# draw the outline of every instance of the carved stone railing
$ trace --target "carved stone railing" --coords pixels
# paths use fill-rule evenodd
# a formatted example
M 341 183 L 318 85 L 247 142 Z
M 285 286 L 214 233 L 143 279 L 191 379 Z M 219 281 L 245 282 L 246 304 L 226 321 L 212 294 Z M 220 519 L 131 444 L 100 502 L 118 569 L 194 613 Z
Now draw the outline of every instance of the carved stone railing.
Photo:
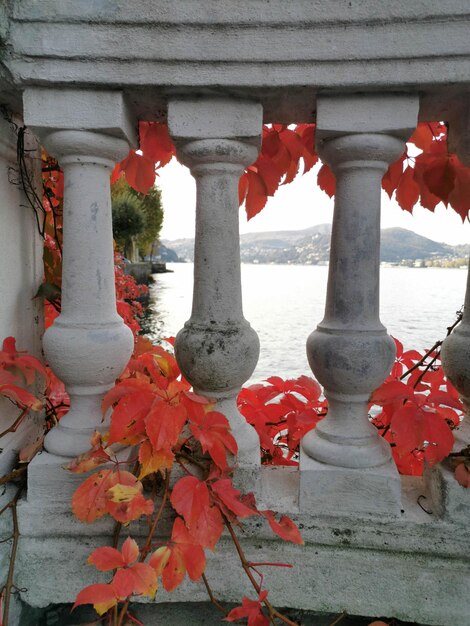
M 399 479 L 387 446 L 370 425 L 366 411 L 369 394 L 384 379 L 393 359 L 393 346 L 380 320 L 378 299 L 380 180 L 389 163 L 397 156 L 418 120 L 449 119 L 451 139 L 462 158 L 468 157 L 469 12 L 465 2 L 435 3 L 323 3 L 250 0 L 209 0 L 199 13 L 191 0 L 151 2 L 65 2 L 61 0 L 12 0 L 0 14 L 0 30 L 5 42 L 0 63 L 1 101 L 19 112 L 65 170 L 63 311 L 44 339 L 45 352 L 53 368 L 66 383 L 73 409 L 47 437 L 46 452 L 35 458 L 29 468 L 27 497 L 18 504 L 21 538 L 17 570 L 24 600 L 35 606 L 72 601 L 89 574 L 84 560 L 112 527 L 104 520 L 85 528 L 70 515 L 70 496 L 76 482 L 61 468 L 67 459 L 85 450 L 92 430 L 102 428 L 100 399 L 126 365 L 132 347 L 131 338 L 115 310 L 109 172 L 135 142 L 136 119 L 167 120 L 181 160 L 189 166 L 198 184 L 193 312 L 175 342 L 178 364 L 197 390 L 217 400 L 229 418 L 239 446 L 237 477 L 257 490 L 260 506 L 288 514 L 301 526 L 306 544 L 302 549 L 276 541 L 256 522 L 246 524 L 243 543 L 261 562 L 283 561 L 296 563 L 290 583 L 279 567 L 268 577 L 277 602 L 300 608 L 386 615 L 440 625 L 464 623 L 470 612 L 468 593 L 468 494 L 452 478 L 445 464 L 428 475 L 427 487 L 418 479 Z M 237 412 L 234 398 L 255 367 L 259 349 L 257 335 L 243 316 L 239 262 L 237 178 L 256 157 L 263 123 L 317 122 L 317 150 L 337 175 L 337 190 L 325 316 L 308 340 L 308 358 L 330 401 L 330 416 L 303 439 L 300 468 L 259 467 L 258 437 Z M 448 374 L 464 397 L 470 398 L 468 310 L 459 331 L 444 344 L 443 357 Z M 241 582 L 227 579 L 232 557 L 224 539 L 211 560 L 216 595 L 231 602 L 244 593 Z M 202 601 L 206 590 L 198 585 L 180 588 L 172 598 L 180 601 Z M 416 499 L 425 492 L 433 516 L 420 509 Z M 160 590 L 157 601 L 170 599 Z

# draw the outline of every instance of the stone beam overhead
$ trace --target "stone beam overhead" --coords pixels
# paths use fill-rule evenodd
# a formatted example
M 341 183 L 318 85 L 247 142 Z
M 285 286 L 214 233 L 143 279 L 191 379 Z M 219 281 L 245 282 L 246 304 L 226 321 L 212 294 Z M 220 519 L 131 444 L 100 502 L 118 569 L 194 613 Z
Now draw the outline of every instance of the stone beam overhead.
M 25 90 L 23 98 L 24 117 L 30 127 L 44 131 L 51 132 L 58 129 L 83 130 L 94 132 L 99 132 L 125 140 L 133 147 L 137 147 L 137 124 L 121 92 L 115 91 L 32 87 Z
M 468 2 L 455 0 L 444 3 L 419 1 L 378 3 L 372 0 L 352 3 L 342 0 L 332 2 L 245 0 L 236 3 L 226 0 L 199 3 L 197 12 L 191 0 L 159 1 L 140 0 L 130 3 L 121 0 L 79 3 L 66 0 L 13 0 L 12 5 L 8 53 L 4 60 L 18 85 L 54 84 L 119 88 L 131 95 L 140 87 L 138 113 L 151 116 L 161 109 L 166 110 L 167 97 L 180 89 L 256 98 L 264 105 L 265 121 L 309 121 L 313 119 L 315 93 L 326 90 L 410 90 L 418 92 L 426 99 L 439 93 L 427 114 L 436 119 L 444 119 L 441 114 L 454 91 L 470 84 L 470 10 Z

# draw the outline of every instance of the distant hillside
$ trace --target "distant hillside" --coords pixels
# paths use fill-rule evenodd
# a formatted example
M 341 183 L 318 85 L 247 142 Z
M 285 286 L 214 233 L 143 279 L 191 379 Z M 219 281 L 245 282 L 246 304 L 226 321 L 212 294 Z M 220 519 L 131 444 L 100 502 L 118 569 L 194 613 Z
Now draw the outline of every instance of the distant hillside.
M 250 263 L 311 264 L 326 264 L 329 259 L 331 228 L 331 224 L 321 224 L 307 229 L 294 231 L 279 231 L 244 234 L 240 236 L 241 256 L 242 262 Z M 466 254 L 464 246 L 452 246 L 430 240 L 406 229 L 399 228 L 382 229 L 381 238 L 381 261 L 395 263 L 420 260 L 441 259 L 448 259 Z M 165 245 L 175 251 L 180 259 L 193 260 L 194 239 L 180 239 L 173 241 L 164 241 Z

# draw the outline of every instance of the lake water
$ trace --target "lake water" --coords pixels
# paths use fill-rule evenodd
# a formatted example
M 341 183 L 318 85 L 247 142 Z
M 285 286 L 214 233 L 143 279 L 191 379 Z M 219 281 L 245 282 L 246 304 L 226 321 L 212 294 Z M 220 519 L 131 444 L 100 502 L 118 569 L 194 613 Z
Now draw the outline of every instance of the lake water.
M 272 375 L 278 375 L 288 378 L 311 373 L 305 353 L 305 342 L 308 335 L 323 318 L 328 270 L 326 266 L 280 265 L 260 265 L 242 264 L 242 279 L 245 317 L 259 334 L 261 349 L 259 361 L 251 382 L 258 382 Z M 452 324 L 464 300 L 467 272 L 461 269 L 381 267 L 381 319 L 390 333 L 402 341 L 406 348 L 424 349 L 431 347 L 436 340 L 445 337 L 447 326 Z M 154 275 L 155 283 L 150 289 L 150 303 L 146 325 L 147 334 L 155 340 L 176 334 L 190 316 L 191 308 L 193 273 L 193 264 L 166 264 L 172 273 Z

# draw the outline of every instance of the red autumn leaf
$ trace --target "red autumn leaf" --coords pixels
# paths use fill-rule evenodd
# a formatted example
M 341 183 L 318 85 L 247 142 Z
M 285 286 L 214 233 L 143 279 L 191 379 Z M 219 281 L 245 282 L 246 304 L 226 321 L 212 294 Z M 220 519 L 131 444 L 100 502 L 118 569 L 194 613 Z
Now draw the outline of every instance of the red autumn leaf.
M 100 471 L 90 476 L 78 487 L 72 498 L 72 509 L 77 518 L 85 522 L 92 522 L 108 513 L 122 523 L 127 523 L 141 516 L 150 514 L 153 510 L 153 503 L 142 496 L 142 484 L 128 471 L 115 471 L 110 469 Z M 121 501 L 113 501 L 109 491 L 117 486 L 128 487 L 135 489 L 136 493 L 132 498 Z
M 262 613 L 262 602 L 267 598 L 267 591 L 261 591 L 258 597 L 258 600 L 251 600 L 245 596 L 242 600 L 242 606 L 232 609 L 223 621 L 233 622 L 245 617 L 248 618 L 248 626 L 269 626 L 270 620 Z
M 144 440 L 140 445 L 138 454 L 141 467 L 138 479 L 141 480 L 146 476 L 152 473 L 166 469 L 170 469 L 173 463 L 174 455 L 172 451 L 163 449 L 156 451 L 154 451 L 150 441 Z
M 138 393 L 132 393 L 122 398 L 114 409 L 111 418 L 111 424 L 107 441 L 108 445 L 118 442 L 132 445 L 138 443 L 145 434 L 145 419 L 155 398 L 154 394 Z
M 103 447 L 100 445 L 81 455 L 80 455 L 64 466 L 67 470 L 77 474 L 81 473 L 85 473 L 97 468 L 101 465 L 110 462 L 110 456 Z
M 140 380 L 133 378 L 127 378 L 116 385 L 107 392 L 102 401 L 102 410 L 103 414 L 106 414 L 110 407 L 119 401 L 124 396 L 134 393 L 138 394 L 143 397 L 145 397 L 150 406 L 154 398 L 154 388 L 148 381 Z
M 454 442 L 454 438 L 452 432 L 444 419 L 434 412 L 421 409 L 410 403 L 408 403 L 394 412 L 391 422 L 391 429 L 397 449 L 397 454 L 402 456 L 415 450 L 422 450 L 425 458 L 431 466 L 446 457 L 452 449 Z
M 413 208 L 418 201 L 420 193 L 420 188 L 415 179 L 415 170 L 408 166 L 403 172 L 396 190 L 396 200 L 402 209 L 403 209 L 411 213 Z
M 214 506 L 210 506 L 204 508 L 196 522 L 189 529 L 191 535 L 196 543 L 205 548 L 207 547 L 214 551 L 217 542 L 218 542 L 223 531 L 224 524 L 221 514 L 218 508 Z
M 115 594 L 114 587 L 110 584 L 96 584 L 88 586 L 78 593 L 74 604 L 72 610 L 76 608 L 77 606 L 85 604 L 92 604 L 99 615 L 103 615 L 106 611 L 117 604 L 118 600 Z
M 140 138 L 140 148 L 145 158 L 155 163 L 159 163 L 159 167 L 162 167 L 168 163 L 177 152 L 169 135 L 168 128 L 166 124 L 155 122 L 139 122 Z
M 211 411 L 203 415 L 202 420 L 194 419 L 190 422 L 190 429 L 194 437 L 201 445 L 203 452 L 208 452 L 215 463 L 222 469 L 227 469 L 227 451 L 235 455 L 238 450 L 237 444 L 230 431 L 230 426 L 226 417 L 221 413 L 215 411 Z
M 320 169 L 317 175 L 317 183 L 321 190 L 323 191 L 331 198 L 335 195 L 336 189 L 336 179 L 333 173 L 327 164 L 323 164 Z
M 455 477 L 459 484 L 463 487 L 470 489 L 470 471 L 468 467 L 462 462 L 457 465 L 455 469 Z
M 390 165 L 382 180 L 382 187 L 386 192 L 391 199 L 393 194 L 393 193 L 397 188 L 401 178 L 403 174 L 403 165 L 405 158 L 405 153 L 399 159 Z
M 2 384 L 0 387 L 0 395 L 10 399 L 21 408 L 27 408 L 36 411 L 40 411 L 43 407 L 43 402 L 38 398 L 28 391 L 16 385 L 10 384 Z
M 246 171 L 241 175 L 241 176 L 239 180 L 238 190 L 239 200 L 239 205 L 241 206 L 245 200 L 248 189 L 248 175 Z
M 158 575 L 161 575 L 164 588 L 168 591 L 175 589 L 182 581 L 186 572 L 186 570 L 191 580 L 195 581 L 199 580 L 205 568 L 206 562 L 204 551 L 201 546 L 196 543 L 181 518 L 176 518 L 173 527 L 170 545 L 157 549 L 148 562 L 153 567 Z
M 258 174 L 248 168 L 247 172 L 248 180 L 248 189 L 245 200 L 245 207 L 248 221 L 262 210 L 266 204 L 268 193 L 264 181 Z
M 106 546 L 95 549 L 87 559 L 88 563 L 95 566 L 100 571 L 110 571 L 126 565 L 122 554 L 118 549 Z
M 17 351 L 15 338 L 10 336 L 4 339 L 1 352 L 0 350 L 0 367 L 14 367 L 21 371 L 24 377 L 26 384 L 29 385 L 35 382 L 36 374 L 40 374 L 46 379 L 48 375 L 47 371 L 43 364 L 36 358 L 21 351 Z
M 145 419 L 145 429 L 154 450 L 168 450 L 175 446 L 186 421 L 187 413 L 185 408 L 182 404 L 171 405 L 161 401 L 155 402 Z
M 201 516 L 204 509 L 208 508 L 210 504 L 209 492 L 206 483 L 192 476 L 187 476 L 180 479 L 174 486 L 171 496 L 171 502 L 178 514 L 182 515 L 190 529 L 195 525 Z
M 282 173 L 277 168 L 275 164 L 267 157 L 261 154 L 254 166 L 250 166 L 250 170 L 257 172 L 262 179 L 264 183 L 266 190 L 268 196 L 273 196 L 278 189 L 281 181 Z
M 229 515 L 231 517 L 235 516 L 241 518 L 247 517 L 260 514 L 257 509 L 248 506 L 240 500 L 241 492 L 233 487 L 232 480 L 228 478 L 223 478 L 211 484 L 211 489 L 216 495 L 220 501 L 224 506 L 224 509 L 228 509 Z
M 449 196 L 449 202 L 453 209 L 459 214 L 463 221 L 467 218 L 470 210 L 470 171 L 468 167 L 464 167 L 460 162 L 455 169 L 455 174 L 454 187 Z
M 449 196 L 454 186 L 455 176 L 455 172 L 453 160 L 446 156 L 447 157 L 431 159 L 422 175 L 424 181 L 431 193 L 438 197 L 446 204 L 448 203 Z
M 387 382 L 385 382 L 373 392 L 370 399 L 370 403 L 374 404 L 383 405 L 392 402 L 396 402 L 414 397 L 414 390 L 401 381 L 395 380 Z
M 125 174 L 128 184 L 137 191 L 144 194 L 148 193 L 150 189 L 154 184 L 156 176 L 155 171 L 155 163 L 140 155 L 133 151 L 130 151 L 128 155 L 120 164 L 121 169 Z
M 136 563 L 130 567 L 118 570 L 113 578 L 112 584 L 116 594 L 119 599 L 124 600 L 132 595 L 145 595 L 151 598 L 155 595 L 157 587 L 157 576 L 155 570 L 150 565 L 143 563 Z
M 130 537 L 127 537 L 122 546 L 121 551 L 125 565 L 129 565 L 133 563 L 138 559 L 139 553 L 139 549 L 137 544 L 135 540 Z
M 283 539 L 294 543 L 303 545 L 304 542 L 297 527 L 291 519 L 285 515 L 283 515 L 278 523 L 275 518 L 276 513 L 269 510 L 259 512 L 268 520 L 268 522 L 273 532 Z

